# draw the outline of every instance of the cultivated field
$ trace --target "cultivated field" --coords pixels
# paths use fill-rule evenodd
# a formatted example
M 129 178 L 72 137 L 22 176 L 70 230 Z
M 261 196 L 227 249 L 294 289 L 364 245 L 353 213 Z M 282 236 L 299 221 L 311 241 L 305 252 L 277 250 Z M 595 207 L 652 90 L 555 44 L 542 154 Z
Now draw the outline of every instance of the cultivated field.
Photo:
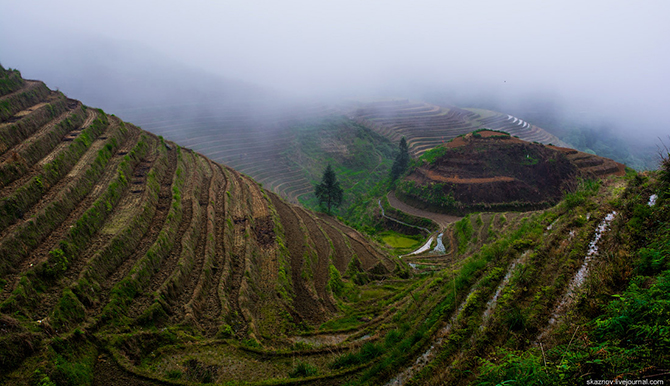
M 437 106 L 423 102 L 400 99 L 393 100 L 363 103 L 352 103 L 349 107 L 348 115 L 358 122 L 367 126 L 397 143 L 402 136 L 407 139 L 410 151 L 413 156 L 418 157 L 426 151 L 445 143 L 458 136 L 483 128 L 505 131 L 526 141 L 544 143 L 563 144 L 559 139 L 536 126 L 512 116 L 487 110 L 475 109 L 465 109 L 452 106 L 447 107 Z
M 296 385 L 500 384 L 510 379 L 565 380 L 656 377 L 668 368 L 667 333 L 659 328 L 667 318 L 668 188 L 651 174 L 583 181 L 555 207 L 539 211 L 472 214 L 454 222 L 442 217 L 434 219 L 450 223 L 419 252 L 398 257 L 382 251 L 364 235 L 333 218 L 291 205 L 238 171 L 46 88 L 41 82 L 23 80 L 17 72 L 0 69 L 0 383 L 10 385 Z M 399 219 L 428 233 L 437 226 L 417 212 Z M 386 200 L 374 208 L 397 217 Z M 337 150 L 339 143 L 325 142 Z
M 570 149 L 528 142 L 511 136 L 507 133 L 485 129 L 481 129 L 458 137 L 443 145 L 424 153 L 415 167 L 397 185 L 396 194 L 400 199 L 419 207 L 442 213 L 464 214 L 475 211 L 520 210 L 547 208 L 561 200 L 564 194 L 575 189 L 580 179 L 591 179 L 614 175 L 621 176 L 625 174 L 625 166 L 608 159 Z

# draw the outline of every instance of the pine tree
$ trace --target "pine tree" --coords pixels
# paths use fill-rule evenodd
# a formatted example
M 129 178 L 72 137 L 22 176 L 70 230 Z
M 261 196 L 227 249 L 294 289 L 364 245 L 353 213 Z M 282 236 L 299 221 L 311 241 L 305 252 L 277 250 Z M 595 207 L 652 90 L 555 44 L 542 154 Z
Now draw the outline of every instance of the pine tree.
M 401 175 L 405 172 L 409 164 L 410 157 L 409 155 L 407 142 L 404 136 L 400 139 L 399 147 L 400 153 L 396 157 L 391 169 L 391 178 L 393 182 Z
M 330 164 L 329 164 L 323 174 L 322 181 L 315 189 L 315 194 L 318 199 L 320 204 L 325 204 L 327 208 L 327 212 L 330 214 L 332 206 L 340 206 L 343 198 L 343 190 L 340 186 L 335 173 Z

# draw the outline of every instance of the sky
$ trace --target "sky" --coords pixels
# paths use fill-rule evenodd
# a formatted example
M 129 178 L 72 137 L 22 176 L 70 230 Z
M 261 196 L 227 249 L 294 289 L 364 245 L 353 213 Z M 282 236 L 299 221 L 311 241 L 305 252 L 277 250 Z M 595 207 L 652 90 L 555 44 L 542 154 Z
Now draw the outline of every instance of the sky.
M 468 91 L 508 98 L 532 95 L 552 96 L 577 113 L 614 117 L 629 131 L 640 127 L 656 136 L 670 133 L 665 112 L 669 106 L 670 69 L 670 1 L 569 0 L 553 1 L 349 1 L 205 1 L 83 1 L 5 0 L 0 18 L 0 63 L 7 67 L 35 68 L 31 47 L 68 45 L 74 36 L 108 40 L 152 50 L 176 62 L 231 79 L 236 79 L 295 94 L 353 96 L 372 93 L 417 94 L 423 88 Z M 76 57 L 87 57 L 87 47 L 68 47 Z

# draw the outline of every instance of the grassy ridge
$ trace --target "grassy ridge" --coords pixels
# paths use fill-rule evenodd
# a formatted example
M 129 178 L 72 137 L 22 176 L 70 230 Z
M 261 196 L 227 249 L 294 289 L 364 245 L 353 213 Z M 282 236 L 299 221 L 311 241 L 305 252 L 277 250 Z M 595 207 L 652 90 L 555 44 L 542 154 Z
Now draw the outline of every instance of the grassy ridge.
M 526 384 L 571 384 L 571 380 L 587 376 L 587 379 L 613 379 L 619 377 L 626 379 L 665 379 L 670 361 L 668 350 L 670 343 L 667 321 L 670 316 L 670 304 L 666 296 L 670 283 L 670 226 L 670 209 L 667 202 L 660 201 L 653 207 L 649 205 L 649 198 L 656 190 L 661 194 L 670 188 L 667 184 L 656 184 L 652 178 L 634 178 L 617 204 L 622 219 L 611 232 L 620 232 L 602 261 L 593 267 L 593 271 L 577 301 L 574 315 L 556 330 L 555 337 L 557 342 L 543 353 L 537 348 L 526 351 L 519 351 L 505 345 L 483 361 L 477 383 L 495 385 L 507 379 L 515 379 Z

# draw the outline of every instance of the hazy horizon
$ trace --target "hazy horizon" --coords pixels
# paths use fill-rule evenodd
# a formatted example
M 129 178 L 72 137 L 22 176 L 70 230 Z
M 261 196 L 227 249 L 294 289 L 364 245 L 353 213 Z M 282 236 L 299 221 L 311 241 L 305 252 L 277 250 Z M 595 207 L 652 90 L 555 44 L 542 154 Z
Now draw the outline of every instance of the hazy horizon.
M 203 84 L 182 84 L 181 89 L 200 87 L 202 96 L 187 94 L 196 101 L 214 97 L 207 89 L 218 75 L 243 87 L 254 87 L 280 95 L 319 98 L 378 96 L 421 98 L 431 95 L 446 99 L 523 109 L 540 100 L 560 113 L 579 119 L 606 122 L 628 136 L 655 138 L 669 133 L 665 109 L 670 103 L 668 94 L 670 58 L 668 46 L 670 3 L 659 1 L 636 3 L 619 1 L 503 2 L 483 1 L 451 3 L 423 1 L 410 3 L 373 1 L 365 2 L 212 2 L 178 3 L 121 1 L 101 5 L 75 1 L 57 2 L 35 1 L 6 3 L 0 18 L 0 64 L 21 69 L 26 77 L 37 77 L 66 92 L 76 88 L 77 98 L 89 85 L 76 83 L 76 78 L 128 74 L 160 80 L 160 71 L 152 60 L 158 58 L 176 72 L 191 68 L 203 74 Z M 113 96 L 118 99 L 125 91 L 160 99 L 159 92 L 147 89 L 132 90 L 134 82 L 143 87 L 160 89 L 161 85 L 129 79 Z M 130 52 L 125 63 L 116 63 L 101 53 L 109 47 Z M 105 91 L 92 90 L 84 103 Z M 74 66 L 81 66 L 70 74 L 63 73 Z

